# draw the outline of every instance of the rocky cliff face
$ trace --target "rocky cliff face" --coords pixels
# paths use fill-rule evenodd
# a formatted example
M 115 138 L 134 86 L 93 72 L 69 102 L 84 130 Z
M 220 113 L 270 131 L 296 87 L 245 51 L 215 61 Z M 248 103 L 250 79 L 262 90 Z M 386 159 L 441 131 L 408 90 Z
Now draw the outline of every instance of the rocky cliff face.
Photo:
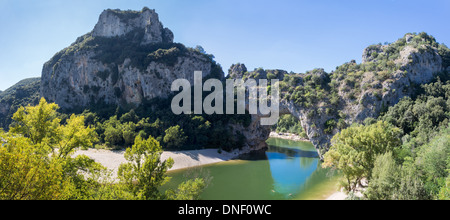
M 219 77 L 223 74 L 210 57 L 193 49 L 187 48 L 180 44 L 173 43 L 173 33 L 168 29 L 163 27 L 154 10 L 144 8 L 141 12 L 133 11 L 106 10 L 100 15 L 100 19 L 92 32 L 81 37 L 69 47 L 60 52 L 44 65 L 42 75 L 41 95 L 51 102 L 55 102 L 64 109 L 81 108 L 100 103 L 119 105 L 139 105 L 145 100 L 156 98 L 167 98 L 170 93 L 171 83 L 177 79 L 186 79 L 193 83 L 194 71 L 202 71 L 205 77 L 213 73 Z
M 97 24 L 92 32 L 92 36 L 97 37 L 122 37 L 131 32 L 137 29 L 143 29 L 144 33 L 141 44 L 162 43 L 173 43 L 174 35 L 168 28 L 164 28 L 160 21 L 157 13 L 153 10 L 145 8 L 140 12 L 134 11 L 106 10 L 101 14 Z
M 316 147 L 321 155 L 329 149 L 332 137 L 341 130 L 354 123 L 361 123 L 368 118 L 377 118 L 383 110 L 398 103 L 403 97 L 412 95 L 417 87 L 423 84 L 428 83 L 439 73 L 445 70 L 441 55 L 438 50 L 438 45 L 431 36 L 407 34 L 398 41 L 388 45 L 373 45 L 364 50 L 362 63 L 358 64 L 354 61 L 345 64 L 337 68 L 335 72 L 327 73 L 320 68 L 304 74 L 291 74 L 278 70 L 263 70 L 259 69 L 251 72 L 247 72 L 244 64 L 233 65 L 230 69 L 230 77 L 258 78 L 262 75 L 266 77 L 270 74 L 274 75 L 281 80 L 282 98 L 280 109 L 280 115 L 291 114 L 299 119 L 310 140 Z M 266 131 L 261 133 L 261 138 L 266 140 L 271 127 L 262 126 L 257 129 Z M 260 120 L 257 116 L 252 120 Z

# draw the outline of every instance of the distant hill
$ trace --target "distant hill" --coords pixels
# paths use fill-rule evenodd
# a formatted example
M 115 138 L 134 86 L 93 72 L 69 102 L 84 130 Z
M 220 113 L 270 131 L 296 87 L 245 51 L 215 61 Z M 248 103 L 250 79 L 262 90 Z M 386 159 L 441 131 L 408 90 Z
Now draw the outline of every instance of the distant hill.
M 40 90 L 41 79 L 39 78 L 31 78 L 22 80 L 13 86 L 2 92 L 0 92 L 0 127 L 6 130 L 11 122 L 11 118 L 20 106 L 35 105 L 39 103 L 40 94 L 39 90 Z

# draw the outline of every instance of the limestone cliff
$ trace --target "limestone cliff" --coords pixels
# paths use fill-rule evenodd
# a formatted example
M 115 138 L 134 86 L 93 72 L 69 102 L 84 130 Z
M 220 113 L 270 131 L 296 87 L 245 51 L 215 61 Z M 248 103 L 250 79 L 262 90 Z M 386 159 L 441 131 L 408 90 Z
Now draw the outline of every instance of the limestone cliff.
M 447 67 L 443 65 L 443 56 L 438 49 L 442 46 L 437 43 L 434 38 L 421 32 L 421 34 L 408 34 L 394 43 L 386 45 L 374 45 L 365 49 L 363 55 L 363 61 L 360 65 L 353 61 L 340 66 L 333 73 L 327 73 L 322 69 L 318 69 L 302 74 L 288 74 L 284 71 L 278 70 L 268 70 L 258 69 L 247 73 L 244 64 L 233 65 L 230 69 L 229 77 L 255 78 L 255 79 L 275 77 L 281 80 L 280 86 L 282 93 L 282 100 L 280 108 L 280 115 L 291 114 L 299 119 L 310 140 L 316 147 L 321 155 L 327 151 L 330 145 L 332 137 L 341 130 L 354 123 L 361 123 L 368 118 L 377 118 L 381 112 L 398 103 L 401 98 L 412 95 L 421 84 L 429 83 L 437 74 L 445 71 Z M 262 139 L 267 139 L 270 127 L 259 127 L 265 131 Z M 257 116 L 253 120 L 260 120 Z
M 155 98 L 167 98 L 170 93 L 171 83 L 177 79 L 186 79 L 193 83 L 194 71 L 202 71 L 205 77 L 213 74 L 220 78 L 224 77 L 222 71 L 209 56 L 193 49 L 187 48 L 181 44 L 173 43 L 173 33 L 168 29 L 163 27 L 154 10 L 145 8 L 141 11 L 105 10 L 100 16 L 99 20 L 93 31 L 79 38 L 69 47 L 56 54 L 53 58 L 44 65 L 42 75 L 41 95 L 51 102 L 55 102 L 64 109 L 82 108 L 101 103 L 117 105 L 140 105 L 143 101 Z
M 141 44 L 162 43 L 173 43 L 174 35 L 168 28 L 164 28 L 160 21 L 157 13 L 153 10 L 146 8 L 144 8 L 141 12 L 135 11 L 106 10 L 101 14 L 97 24 L 92 32 L 92 36 L 97 37 L 121 37 L 137 29 L 143 29 L 144 33 Z

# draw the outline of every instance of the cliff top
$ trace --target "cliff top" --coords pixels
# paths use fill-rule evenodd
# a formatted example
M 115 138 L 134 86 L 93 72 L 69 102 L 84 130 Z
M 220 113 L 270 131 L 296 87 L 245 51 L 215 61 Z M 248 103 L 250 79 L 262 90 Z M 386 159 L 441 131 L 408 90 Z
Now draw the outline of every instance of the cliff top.
M 124 11 L 117 9 L 114 10 L 110 9 L 104 10 L 100 16 L 97 24 L 92 32 L 92 37 L 120 37 L 134 31 L 145 32 L 141 40 L 141 44 L 162 43 L 173 43 L 173 33 L 168 28 L 164 28 L 162 23 L 159 20 L 159 16 L 155 11 L 145 7 L 145 8 L 140 11 L 136 11 L 128 10 Z

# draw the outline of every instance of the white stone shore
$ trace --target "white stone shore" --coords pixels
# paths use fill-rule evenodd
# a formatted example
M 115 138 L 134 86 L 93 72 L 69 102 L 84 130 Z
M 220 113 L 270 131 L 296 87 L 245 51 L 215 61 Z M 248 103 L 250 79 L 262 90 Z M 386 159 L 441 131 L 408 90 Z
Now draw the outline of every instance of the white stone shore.
M 216 163 L 222 162 L 234 159 L 239 156 L 237 152 L 230 153 L 223 151 L 220 154 L 218 149 L 207 149 L 203 150 L 183 151 L 176 152 L 166 151 L 161 155 L 161 159 L 164 161 L 171 157 L 174 161 L 174 165 L 169 171 L 175 170 L 182 169 L 199 166 Z M 121 164 L 127 162 L 124 157 L 125 151 L 118 151 L 102 150 L 91 149 L 84 151 L 85 150 L 80 150 L 75 153 L 74 156 L 75 157 L 79 155 L 85 155 L 93 159 L 97 162 L 101 164 L 108 169 L 113 171 L 113 174 L 116 174 L 118 169 Z

